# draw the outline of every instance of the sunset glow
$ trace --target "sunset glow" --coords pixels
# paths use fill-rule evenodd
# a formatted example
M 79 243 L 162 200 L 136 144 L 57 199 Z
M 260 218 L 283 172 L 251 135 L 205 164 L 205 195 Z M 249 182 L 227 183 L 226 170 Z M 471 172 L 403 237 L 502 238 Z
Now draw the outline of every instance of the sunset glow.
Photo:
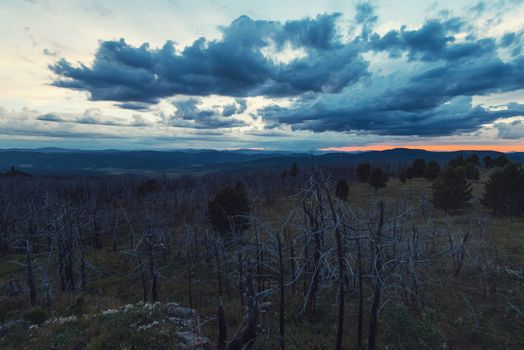
M 351 146 L 324 148 L 320 150 L 325 151 L 352 152 L 367 151 L 379 151 L 397 148 L 418 149 L 429 151 L 458 151 L 462 150 L 479 151 L 495 151 L 508 153 L 511 152 L 524 152 L 524 144 L 500 145 L 470 145 L 446 144 L 424 145 L 392 145 L 382 144 L 380 145 Z

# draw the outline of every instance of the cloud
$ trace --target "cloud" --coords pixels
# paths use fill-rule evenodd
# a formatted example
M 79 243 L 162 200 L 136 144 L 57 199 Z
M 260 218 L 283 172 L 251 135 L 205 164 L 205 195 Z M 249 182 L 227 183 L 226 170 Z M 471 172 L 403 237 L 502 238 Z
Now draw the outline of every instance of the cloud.
M 74 65 L 63 58 L 49 67 L 58 76 L 53 85 L 64 88 L 89 92 L 91 100 L 106 100 L 124 102 L 154 103 L 165 97 L 180 95 L 200 96 L 221 95 L 238 97 L 255 96 L 295 96 L 307 92 L 336 92 L 357 81 L 367 74 L 367 64 L 360 56 L 356 46 L 343 44 L 338 34 L 336 23 L 340 13 L 320 15 L 316 17 L 283 22 L 255 20 L 243 15 L 222 29 L 221 39 L 209 41 L 202 37 L 181 50 L 177 50 L 173 42 L 167 41 L 162 48 L 153 49 L 146 43 L 136 48 L 123 40 L 101 42 L 92 65 Z M 303 49 L 306 55 L 286 63 L 277 62 L 267 55 L 268 47 L 279 53 L 289 46 Z
M 281 137 L 292 136 L 291 134 L 283 131 L 275 130 L 253 130 L 251 131 L 247 131 L 246 134 L 248 135 L 262 137 L 274 137 L 278 138 Z
M 176 107 L 176 112 L 168 116 L 163 115 L 162 117 L 164 124 L 179 127 L 199 129 L 213 129 L 230 128 L 244 126 L 245 122 L 229 117 L 235 113 L 228 114 L 230 111 L 230 106 L 226 105 L 221 114 L 219 111 L 212 109 L 200 109 L 201 100 L 194 98 L 184 100 L 176 101 L 172 104 Z M 241 105 L 235 105 L 235 108 L 242 108 Z
M 64 122 L 65 120 L 60 116 L 56 114 L 52 113 L 48 113 L 39 116 L 36 118 L 37 120 L 55 122 Z
M 120 108 L 132 110 L 141 111 L 149 111 L 150 109 L 150 105 L 148 104 L 142 103 L 127 102 L 123 103 L 118 103 L 114 105 Z
M 94 129 L 78 128 L 76 126 L 82 127 L 73 123 L 67 123 L 62 116 L 51 113 L 47 114 L 41 114 L 37 111 L 28 108 L 24 108 L 19 111 L 9 111 L 0 106 L 0 134 L 10 136 L 14 135 L 29 138 L 39 137 L 76 139 L 77 138 L 102 139 L 121 139 L 129 137 L 120 133 L 115 133 L 103 132 Z
M 469 36 L 465 42 L 457 42 L 455 35 L 465 28 L 465 24 L 462 19 L 456 17 L 448 19 L 431 19 L 425 22 L 420 29 L 410 30 L 403 26 L 398 30 L 391 30 L 382 36 L 375 33 L 371 36 L 369 44 L 370 49 L 378 51 L 384 51 L 393 57 L 397 57 L 406 52 L 410 60 L 436 61 L 437 60 L 455 60 L 494 51 L 496 48 L 494 39 L 486 38 L 477 40 L 474 36 Z
M 401 26 L 381 34 L 374 30 L 378 20 L 375 7 L 372 2 L 357 2 L 354 22 L 363 29 L 355 38 L 350 39 L 340 30 L 339 13 L 325 14 L 316 17 L 285 21 L 254 20 L 244 15 L 220 29 L 221 37 L 214 40 L 199 38 L 186 47 L 177 47 L 169 40 L 161 48 L 152 48 L 146 43 L 140 46 L 129 45 L 124 39 L 101 42 L 91 65 L 81 64 L 75 65 L 62 58 L 50 67 L 56 75 L 54 86 L 88 92 L 91 100 L 115 101 L 118 108 L 150 112 L 152 104 L 174 95 L 176 112 L 159 113 L 163 125 L 203 130 L 243 127 L 247 122 L 232 117 L 245 113 L 247 106 L 246 98 L 256 96 L 276 101 L 272 106 L 261 107 L 255 117 L 264 132 L 253 131 L 245 135 L 278 135 L 277 129 L 401 136 L 441 136 L 473 132 L 499 119 L 523 115 L 522 105 L 508 103 L 499 108 L 476 105 L 473 98 L 524 89 L 524 57 L 522 53 L 523 31 L 507 32 L 497 37 L 480 35 L 468 20 L 442 13 L 436 18 L 428 18 L 417 28 Z M 201 97 L 227 96 L 236 98 L 234 102 L 222 106 L 204 107 Z M 474 13 L 489 12 L 491 4 L 479 3 L 471 9 Z M 102 122 L 86 117 L 75 122 Z M 505 125 L 499 127 L 499 135 L 511 135 L 506 131 L 500 131 Z M 506 7 L 515 2 L 503 1 Z M 116 121 L 105 120 L 106 125 Z
M 136 126 L 141 126 L 145 123 L 143 119 L 139 120 L 142 122 L 137 123 L 137 115 L 132 116 L 134 121 L 130 123 L 124 120 L 120 119 L 111 118 L 103 115 L 99 109 L 95 108 L 90 108 L 80 115 L 49 113 L 37 116 L 36 119 L 40 121 L 50 122 L 69 123 L 92 125 L 113 126 L 123 126 L 127 127 Z
M 374 4 L 370 2 L 366 2 L 362 1 L 357 3 L 356 6 L 355 23 L 362 25 L 362 38 L 366 40 L 369 36 L 378 20 L 378 16 L 376 14 L 376 9 Z
M 291 125 L 293 130 L 307 130 L 317 132 L 335 131 L 340 132 L 358 132 L 379 135 L 396 135 L 441 136 L 475 131 L 480 127 L 501 118 L 507 118 L 524 114 L 524 105 L 511 104 L 505 108 L 492 109 L 472 104 L 472 96 L 458 96 L 445 101 L 436 101 L 429 97 L 426 101 L 422 96 L 414 96 L 412 101 L 408 92 L 404 95 L 390 95 L 385 91 L 373 91 L 374 85 L 367 96 L 357 96 L 350 94 L 329 97 L 323 96 L 313 102 L 304 102 L 296 104 L 291 108 L 284 108 L 276 106 L 268 107 L 261 111 L 265 119 L 278 122 L 274 126 L 281 124 Z M 349 105 L 347 101 L 355 101 Z
M 259 110 L 265 119 L 273 128 L 285 123 L 295 130 L 354 132 L 372 133 L 382 135 L 403 135 L 440 136 L 473 131 L 497 119 L 523 115 L 522 105 L 510 104 L 503 110 L 472 105 L 472 97 L 524 89 L 524 57 L 519 55 L 503 60 L 499 56 L 499 49 L 494 38 L 477 38 L 473 34 L 459 42 L 455 35 L 464 28 L 463 20 L 453 19 L 429 20 L 417 30 L 409 30 L 405 27 L 390 31 L 384 35 L 373 34 L 368 41 L 361 42 L 372 56 L 386 51 L 395 69 L 386 74 L 380 70 L 336 94 L 304 94 L 288 107 L 272 106 Z
M 498 131 L 498 137 L 502 139 L 519 139 L 524 138 L 524 124 L 522 119 L 519 119 L 508 122 L 498 122 L 493 125 Z
M 247 108 L 247 101 L 244 99 L 236 99 L 235 103 L 229 104 L 225 106 L 224 106 L 222 114 L 223 116 L 227 117 L 231 116 L 235 114 L 240 114 L 244 112 Z
M 148 126 L 150 125 L 141 115 L 135 114 L 132 116 L 133 122 L 132 120 L 131 126 L 142 127 Z
M 49 49 L 45 48 L 43 49 L 43 53 L 45 56 L 52 57 L 56 57 L 57 55 L 57 53 Z

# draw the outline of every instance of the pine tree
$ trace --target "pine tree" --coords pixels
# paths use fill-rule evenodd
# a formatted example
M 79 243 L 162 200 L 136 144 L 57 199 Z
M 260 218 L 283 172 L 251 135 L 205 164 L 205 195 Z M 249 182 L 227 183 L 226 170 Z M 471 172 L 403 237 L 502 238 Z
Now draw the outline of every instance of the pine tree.
M 375 188 L 375 192 L 378 188 L 382 188 L 385 187 L 387 182 L 388 178 L 387 174 L 380 168 L 377 167 L 372 170 L 369 179 L 369 184 Z
M 423 159 L 419 158 L 414 160 L 411 167 L 412 168 L 413 176 L 414 177 L 423 177 L 425 172 L 426 165 L 426 161 Z
M 503 167 L 509 164 L 509 160 L 506 155 L 502 155 L 495 159 L 495 166 L 498 167 Z
M 488 155 L 483 158 L 484 167 L 487 169 L 490 169 L 494 167 L 495 163 L 492 157 Z
M 356 172 L 358 177 L 361 183 L 362 182 L 368 182 L 371 172 L 371 165 L 368 163 L 362 163 L 357 165 Z
M 447 211 L 460 209 L 469 206 L 469 202 L 472 198 L 472 194 L 471 184 L 467 181 L 462 168 L 458 167 L 447 167 L 442 172 L 438 179 L 433 183 L 433 203 L 435 207 L 443 209 Z
M 473 163 L 468 163 L 464 168 L 464 174 L 466 178 L 466 179 L 473 180 L 478 180 L 480 176 L 480 174 L 479 169 L 472 164 Z
M 481 203 L 492 210 L 496 214 L 520 214 L 524 213 L 524 169 L 519 164 L 511 163 L 502 168 L 496 169 L 491 173 L 489 178 L 485 185 L 485 191 Z
M 234 233 L 240 233 L 247 229 L 250 225 L 248 216 L 250 212 L 250 206 L 248 197 L 244 185 L 238 181 L 234 188 L 227 186 L 221 189 L 216 195 L 214 199 L 209 202 L 208 207 L 208 219 L 218 232 L 224 235 Z
M 439 176 L 440 172 L 440 164 L 434 160 L 429 162 L 428 163 L 425 170 L 424 177 L 430 180 L 434 180 Z
M 295 179 L 298 176 L 299 172 L 299 168 L 297 163 L 293 163 L 291 167 L 290 166 L 289 174 L 291 177 Z

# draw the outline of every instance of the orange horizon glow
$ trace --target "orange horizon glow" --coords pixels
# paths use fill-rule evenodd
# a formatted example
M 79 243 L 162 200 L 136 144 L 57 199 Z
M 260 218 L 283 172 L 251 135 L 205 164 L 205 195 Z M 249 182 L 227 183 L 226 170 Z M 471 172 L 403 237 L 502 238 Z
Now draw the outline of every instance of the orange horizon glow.
M 323 151 L 355 152 L 358 151 L 380 151 L 398 148 L 415 149 L 419 149 L 429 151 L 483 151 L 495 151 L 507 153 L 514 152 L 524 152 L 524 145 L 473 145 L 467 144 L 460 145 L 446 144 L 424 145 L 402 145 L 380 144 L 378 145 L 354 146 L 332 147 L 320 149 Z

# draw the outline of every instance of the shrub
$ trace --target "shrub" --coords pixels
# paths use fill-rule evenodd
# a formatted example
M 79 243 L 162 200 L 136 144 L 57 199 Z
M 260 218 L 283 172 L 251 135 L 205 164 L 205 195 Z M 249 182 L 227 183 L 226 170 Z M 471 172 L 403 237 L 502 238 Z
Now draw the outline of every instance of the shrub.
M 38 325 L 42 324 L 47 320 L 48 316 L 48 315 L 46 311 L 40 308 L 34 308 L 24 313 L 23 316 L 22 316 L 24 320 L 32 324 L 34 324 Z
M 154 179 L 150 179 L 145 181 L 138 186 L 137 191 L 139 195 L 144 195 L 150 193 L 158 192 L 160 189 L 160 185 L 158 181 Z
M 412 168 L 413 176 L 414 177 L 423 177 L 425 172 L 426 166 L 426 161 L 423 159 L 419 158 L 414 160 L 411 167 Z
M 438 162 L 434 161 L 430 161 L 427 165 L 425 170 L 424 177 L 430 180 L 434 180 L 439 176 L 440 172 L 440 165 Z
M 517 214 L 524 213 L 524 171 L 520 165 L 510 163 L 503 168 L 497 169 L 493 171 L 485 185 L 485 192 L 481 201 L 482 204 L 491 209 L 497 214 Z
M 414 177 L 413 173 L 414 175 L 413 169 L 412 167 L 408 167 L 406 171 L 406 177 L 407 179 L 411 179 Z
M 290 168 L 289 170 L 289 174 L 292 178 L 296 178 L 299 174 L 299 168 L 297 163 L 293 163 Z
M 343 201 L 346 201 L 349 194 L 349 189 L 348 182 L 344 179 L 339 179 L 337 182 L 335 193 L 336 197 Z
M 444 337 L 438 326 L 438 313 L 431 309 L 427 309 L 423 311 L 421 317 L 411 314 L 406 306 L 401 304 L 397 304 L 385 315 L 386 319 L 383 336 L 384 348 L 391 349 L 415 350 L 422 349 L 437 349 L 442 347 Z
M 407 170 L 403 169 L 402 169 L 399 175 L 399 181 L 404 184 L 406 182 L 407 176 Z
M 68 308 L 68 313 L 71 315 L 81 316 L 85 311 L 85 299 L 83 295 L 79 295 L 76 299 L 75 297 L 74 303 Z
M 362 182 L 368 182 L 371 172 L 371 165 L 367 163 L 362 163 L 357 165 L 356 172 L 358 177 L 361 183 Z
M 433 183 L 433 203 L 435 207 L 443 209 L 447 211 L 459 209 L 468 206 L 472 197 L 471 192 L 472 192 L 471 185 L 466 179 L 463 169 L 458 167 L 447 167 L 442 172 L 438 179 Z
M 369 184 L 375 188 L 375 192 L 378 188 L 382 188 L 386 186 L 386 181 L 387 183 L 388 178 L 387 174 L 380 168 L 379 169 L 378 167 L 373 169 L 370 175 L 369 180 Z

